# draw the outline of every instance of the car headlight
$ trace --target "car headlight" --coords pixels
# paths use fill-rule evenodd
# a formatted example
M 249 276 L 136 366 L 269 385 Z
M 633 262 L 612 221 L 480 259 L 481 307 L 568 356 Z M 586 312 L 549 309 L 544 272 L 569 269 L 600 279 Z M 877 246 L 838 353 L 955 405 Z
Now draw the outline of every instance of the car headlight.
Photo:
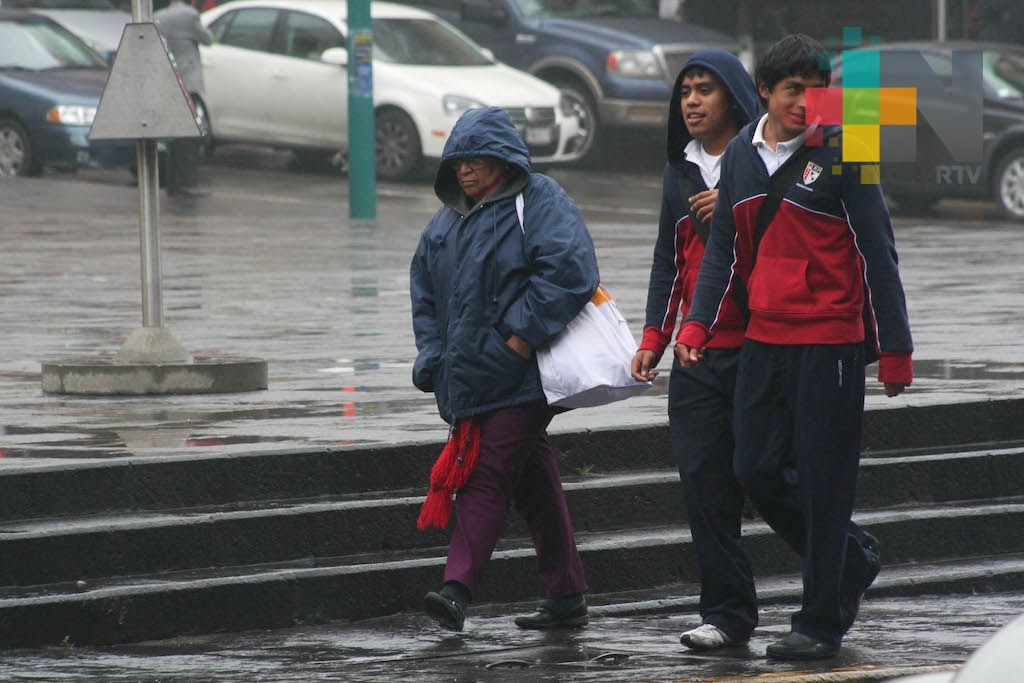
M 443 108 L 446 114 L 453 116 L 458 116 L 470 109 L 477 108 L 482 108 L 486 106 L 480 102 L 467 97 L 456 95 L 445 95 L 442 99 Z
M 49 122 L 67 125 L 92 125 L 97 111 L 96 107 L 76 105 L 59 105 L 49 109 L 46 113 L 46 118 Z
M 630 78 L 662 79 L 662 70 L 653 52 L 640 50 L 617 50 L 609 53 L 606 60 L 606 67 L 609 74 Z

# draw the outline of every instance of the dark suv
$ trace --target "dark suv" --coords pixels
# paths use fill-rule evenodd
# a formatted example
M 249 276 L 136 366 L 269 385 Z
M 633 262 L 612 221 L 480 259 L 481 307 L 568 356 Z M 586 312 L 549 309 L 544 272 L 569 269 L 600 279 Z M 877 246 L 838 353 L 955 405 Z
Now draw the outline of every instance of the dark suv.
M 681 66 L 697 50 L 715 46 L 740 54 L 738 41 L 708 28 L 659 17 L 659 0 L 407 0 L 412 4 L 432 10 L 492 52 L 499 60 L 551 82 L 562 90 L 568 104 L 578 112 L 585 134 L 581 143 L 584 157 L 616 129 L 663 129 L 672 86 Z

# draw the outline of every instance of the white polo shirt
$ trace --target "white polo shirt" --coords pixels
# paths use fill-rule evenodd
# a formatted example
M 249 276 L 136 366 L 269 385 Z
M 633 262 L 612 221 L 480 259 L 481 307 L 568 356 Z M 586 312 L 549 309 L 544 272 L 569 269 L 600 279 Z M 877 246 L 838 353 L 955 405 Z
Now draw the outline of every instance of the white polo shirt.
M 752 139 L 752 143 L 757 149 L 758 153 L 765 165 L 769 176 L 771 176 L 803 145 L 806 138 L 806 131 L 791 140 L 777 143 L 774 151 L 764 139 L 763 132 L 768 115 L 764 114 L 759 121 L 755 129 Z
M 691 139 L 684 149 L 684 153 L 687 160 L 693 163 L 699 168 L 702 178 L 709 189 L 714 189 L 719 183 L 721 172 L 721 164 L 724 153 L 717 155 L 712 155 L 706 152 L 701 142 L 695 139 Z

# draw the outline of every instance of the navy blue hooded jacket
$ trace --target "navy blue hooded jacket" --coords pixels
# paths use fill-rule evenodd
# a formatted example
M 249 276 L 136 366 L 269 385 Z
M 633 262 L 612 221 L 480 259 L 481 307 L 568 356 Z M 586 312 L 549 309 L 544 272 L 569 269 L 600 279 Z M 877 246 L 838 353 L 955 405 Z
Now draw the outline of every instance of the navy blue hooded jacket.
M 421 391 L 434 392 L 441 417 L 447 422 L 545 398 L 535 358 L 524 359 L 505 342 L 514 333 L 536 349 L 543 348 L 584 308 L 600 282 L 593 242 L 575 203 L 554 180 L 533 172 L 529 154 L 508 114 L 498 107 L 467 110 L 456 123 L 444 149 L 434 188 L 443 205 L 425 228 L 411 263 L 410 280 L 414 334 L 418 351 L 412 381 Z M 460 188 L 454 171 L 446 162 L 455 158 L 494 156 L 508 163 L 508 173 L 486 197 L 476 204 Z M 514 199 L 521 191 L 524 198 L 524 220 L 521 228 Z
M 687 61 L 677 77 L 669 105 L 667 135 L 667 160 L 663 173 L 662 201 L 658 237 L 655 247 L 648 292 L 645 327 L 640 349 L 653 351 L 660 357 L 671 342 L 677 319 L 688 312 L 698 272 L 704 253 L 704 245 L 699 238 L 689 217 L 689 203 L 680 190 L 679 175 L 685 176 L 693 190 L 690 195 L 707 189 L 697 166 L 685 157 L 684 148 L 693 139 L 685 125 L 681 107 L 681 91 L 684 73 L 694 67 L 709 71 L 722 83 L 738 113 L 738 122 L 741 127 L 757 117 L 760 110 L 760 102 L 753 81 L 737 57 L 718 48 L 699 51 Z M 744 322 L 739 311 L 733 303 L 710 346 L 737 347 L 742 343 Z

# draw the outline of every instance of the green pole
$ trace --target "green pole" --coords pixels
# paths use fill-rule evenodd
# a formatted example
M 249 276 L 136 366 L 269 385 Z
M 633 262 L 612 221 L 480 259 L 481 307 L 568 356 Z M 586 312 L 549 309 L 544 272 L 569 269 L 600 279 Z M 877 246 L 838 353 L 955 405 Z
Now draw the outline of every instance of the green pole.
M 347 11 L 349 31 L 348 121 L 350 205 L 350 219 L 374 219 L 376 215 L 375 137 L 373 103 L 372 59 L 373 39 L 370 0 L 347 0 Z

